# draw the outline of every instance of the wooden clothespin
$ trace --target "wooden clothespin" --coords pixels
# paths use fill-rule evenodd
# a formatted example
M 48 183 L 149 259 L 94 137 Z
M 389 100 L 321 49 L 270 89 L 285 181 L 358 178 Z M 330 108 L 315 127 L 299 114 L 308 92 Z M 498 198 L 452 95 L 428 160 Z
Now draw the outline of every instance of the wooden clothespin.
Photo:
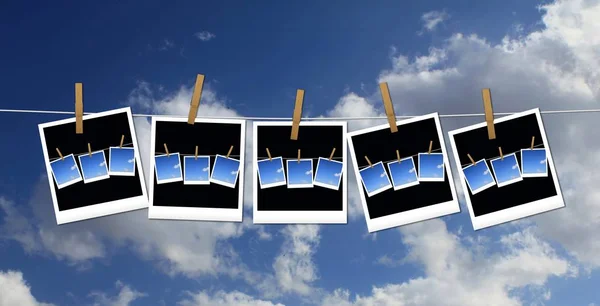
M 336 148 L 334 147 L 329 157 L 329 160 L 332 160 L 336 150 Z
M 501 147 L 498 147 L 499 153 L 501 160 L 503 160 L 503 153 Z
M 535 137 L 536 136 L 532 136 L 531 144 L 530 149 L 532 150 L 534 149 Z
M 124 139 L 124 137 L 126 136 L 122 135 L 120 142 L 119 148 L 121 149 L 123 145 Z
M 473 166 L 474 165 L 476 164 L 476 163 L 473 158 L 472 158 L 470 154 L 467 154 L 467 155 L 470 160 Z
M 298 154 L 297 158 L 297 162 L 300 163 L 301 153 L 301 149 L 298 149 L 298 152 L 297 156 Z
M 170 155 L 168 148 L 166 143 L 162 144 L 164 145 L 164 148 L 168 158 Z
M 194 156 L 195 160 L 197 160 L 198 154 L 198 146 L 195 146 L 195 152 Z
M 429 145 L 428 154 L 431 154 L 433 141 L 430 141 Z
M 200 101 L 202 93 L 204 79 L 204 75 L 200 74 L 198 74 L 196 80 L 192 96 L 188 118 L 188 124 L 193 125 L 197 116 Z
M 304 90 L 300 89 L 297 90 L 297 91 L 294 110 L 293 114 L 292 125 L 291 135 L 290 139 L 293 140 L 297 140 L 298 138 L 299 127 L 301 119 L 304 95 Z
M 371 162 L 367 156 L 364 156 L 364 157 L 367 162 L 370 168 L 371 167 L 373 166 Z
M 488 138 L 491 140 L 496 138 L 494 123 L 493 104 L 492 106 L 491 90 L 488 88 L 486 88 L 482 90 L 482 96 L 484 105 L 485 119 L 485 120 L 487 124 L 488 134 Z
M 391 97 L 388 86 L 386 82 L 382 83 L 380 83 L 380 89 L 382 96 L 383 101 L 386 114 L 390 127 L 391 132 L 394 133 L 398 131 L 395 113 L 392 102 Z
M 401 159 L 400 155 L 399 150 L 396 150 L 396 155 L 398 163 L 402 162 L 401 161 Z
M 91 147 L 90 143 L 87 144 L 88 148 L 89 155 L 91 158 L 92 154 Z
M 231 146 L 230 147 L 230 148 L 226 156 L 226 158 L 230 158 L 229 157 L 234 147 L 233 145 Z
M 269 161 L 272 161 L 272 158 L 270 152 L 268 148 L 266 148 L 266 150 L 268 157 Z
M 83 134 L 83 93 L 82 83 L 75 83 L 75 107 L 76 129 L 76 134 Z
M 62 160 L 64 160 L 64 158 L 61 152 L 57 147 L 56 150 L 56 151 L 61 159 Z

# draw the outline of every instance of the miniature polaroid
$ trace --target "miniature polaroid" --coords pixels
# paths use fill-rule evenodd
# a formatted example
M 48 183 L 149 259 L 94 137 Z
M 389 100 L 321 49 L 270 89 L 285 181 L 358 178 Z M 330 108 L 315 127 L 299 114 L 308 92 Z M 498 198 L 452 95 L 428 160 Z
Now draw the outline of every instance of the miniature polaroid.
M 82 178 L 73 154 L 71 154 L 62 158 L 58 158 L 50 163 L 54 179 L 59 190 L 60 189 L 82 181 Z
M 128 107 L 82 116 L 84 130 L 83 134 L 76 134 L 76 117 L 40 124 L 38 125 L 42 148 L 56 221 L 58 225 L 141 209 L 148 207 L 148 198 L 131 111 Z M 89 143 L 96 150 L 90 155 Z
M 184 185 L 205 185 L 210 184 L 210 156 L 184 156 Z
M 109 176 L 135 176 L 135 152 L 134 148 L 128 147 L 109 147 Z
M 183 180 L 181 166 L 180 157 L 180 153 L 169 153 L 171 154 L 156 155 L 154 159 L 155 168 L 157 184 L 162 184 L 175 182 L 179 182 Z
M 283 157 L 275 157 L 277 158 L 267 159 L 257 161 L 259 182 L 262 189 L 271 188 L 273 187 L 284 186 L 287 184 L 286 179 L 285 172 L 283 164 Z
M 505 186 L 522 181 L 523 179 L 519 167 L 515 153 L 508 155 L 494 159 L 490 160 L 498 188 Z
M 418 175 L 419 181 L 424 182 L 444 182 L 445 180 L 444 159 L 444 155 L 441 153 L 418 153 Z
M 232 158 L 228 158 L 225 156 L 217 155 L 215 159 L 211 176 L 210 181 L 212 183 L 218 184 L 226 187 L 235 188 L 239 172 L 240 166 L 240 161 Z
M 313 159 L 304 159 L 296 160 L 290 159 L 286 161 L 287 165 L 287 188 L 313 188 Z
M 483 159 L 474 164 L 471 164 L 462 169 L 464 175 L 471 194 L 475 195 L 476 194 L 487 189 L 496 185 L 496 183 L 493 177 L 485 159 Z
M 464 190 L 471 190 L 464 194 L 474 230 L 478 230 L 561 208 L 565 205 L 539 109 L 534 109 L 494 119 L 493 123 L 496 136 L 491 142 L 488 133 L 488 123 L 483 122 L 448 132 L 456 166 L 464 171 L 459 171 L 461 178 L 460 182 Z M 497 188 L 491 188 L 493 184 L 488 171 L 492 174 Z M 534 148 L 532 140 L 542 141 L 535 146 L 543 149 Z M 473 158 L 480 161 L 475 165 L 469 166 L 473 163 Z M 503 152 L 512 152 L 505 155 L 498 151 L 500 147 Z M 483 159 L 489 162 L 489 169 L 487 163 Z
M 399 160 L 401 161 L 394 161 L 387 164 L 390 174 L 390 176 L 394 190 L 398 190 L 414 186 L 419 184 L 417 173 L 415 166 L 413 157 L 409 157 Z
M 364 168 L 360 172 L 361 180 L 364 187 L 367 192 L 367 196 L 371 197 L 392 188 L 392 185 L 385 169 L 382 162 L 379 162 Z
M 316 171 L 313 185 L 334 190 L 338 190 L 340 185 L 342 174 L 343 176 L 343 163 L 338 161 L 333 160 L 329 160 L 325 158 L 319 158 L 316 169 Z
M 546 150 L 543 148 L 536 148 L 532 149 L 521 149 L 521 170 L 523 178 L 546 177 L 548 176 L 548 170 L 546 154 Z

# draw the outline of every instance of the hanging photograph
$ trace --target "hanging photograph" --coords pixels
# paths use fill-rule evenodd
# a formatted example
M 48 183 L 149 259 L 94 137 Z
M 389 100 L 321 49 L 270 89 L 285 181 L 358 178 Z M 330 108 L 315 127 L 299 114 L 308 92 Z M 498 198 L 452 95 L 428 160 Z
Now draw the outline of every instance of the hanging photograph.
M 243 214 L 243 186 L 245 139 L 246 128 L 244 120 L 204 119 L 196 119 L 193 125 L 187 123 L 187 118 L 179 117 L 153 117 L 151 129 L 151 149 L 150 156 L 151 168 L 149 187 L 149 219 L 158 219 L 241 222 Z
M 399 131 L 391 133 L 389 123 L 348 133 L 347 139 L 353 168 L 359 183 L 359 192 L 369 232 L 373 232 L 455 213 L 460 212 L 460 209 L 446 151 L 438 115 L 435 113 L 395 122 Z
M 135 131 L 130 108 L 123 108 L 114 110 L 83 116 L 83 134 L 76 134 L 76 118 L 71 118 L 47 123 L 39 124 L 40 136 L 57 224 L 69 223 L 148 207 L 148 200 Z
M 527 111 L 495 119 L 493 123 L 496 135 L 495 139 L 489 139 L 487 126 L 485 122 L 466 127 L 449 132 L 450 142 L 459 173 L 467 204 L 474 229 L 477 230 L 560 208 L 565 206 L 539 109 Z
M 300 122 L 298 140 L 290 140 L 292 121 L 285 122 L 254 122 L 253 127 L 253 207 L 254 211 L 253 218 L 254 223 L 347 223 L 347 181 L 345 173 L 346 167 L 346 122 Z

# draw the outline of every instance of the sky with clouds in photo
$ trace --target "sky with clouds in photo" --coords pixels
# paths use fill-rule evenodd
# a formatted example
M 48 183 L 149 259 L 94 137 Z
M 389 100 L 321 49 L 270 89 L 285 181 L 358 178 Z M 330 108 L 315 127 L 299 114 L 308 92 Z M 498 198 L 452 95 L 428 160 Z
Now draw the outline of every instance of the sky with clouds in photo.
M 196 73 L 206 76 L 198 115 L 231 117 L 244 116 L 291 117 L 297 88 L 305 89 L 304 116 L 346 117 L 385 116 L 378 84 L 387 81 L 397 115 L 482 113 L 481 88 L 492 88 L 495 112 L 598 108 L 600 92 L 600 0 L 561 0 L 538 2 L 516 0 L 469 2 L 436 0 L 407 4 L 401 1 L 332 3 L 327 1 L 222 3 L 104 2 L 58 5 L 51 2 L 38 3 L 35 8 L 17 1 L 0 4 L 2 47 L 0 55 L 2 94 L 0 108 L 35 109 L 73 111 L 73 82 L 84 82 L 84 111 L 95 112 L 130 106 L 134 113 L 187 115 Z M 0 305 L 46 306 L 51 305 L 179 305 L 244 305 L 248 306 L 313 305 L 323 306 L 418 305 L 478 306 L 483 305 L 600 305 L 600 193 L 593 165 L 600 165 L 600 141 L 597 136 L 597 113 L 551 114 L 542 116 L 566 204 L 563 209 L 473 232 L 453 159 L 449 159 L 463 212 L 368 235 L 354 171 L 348 172 L 348 225 L 252 225 L 252 171 L 244 171 L 244 221 L 239 223 L 148 220 L 146 209 L 57 226 L 36 124 L 68 118 L 68 115 L 0 113 L 3 144 L 18 144 L 0 152 L 3 162 L 0 178 Z M 150 172 L 150 120 L 136 116 L 135 125 L 145 176 Z M 440 119 L 445 138 L 450 130 L 483 122 L 483 117 Z M 349 131 L 387 123 L 383 120 L 349 120 Z M 252 128 L 246 132 L 246 170 L 252 166 Z

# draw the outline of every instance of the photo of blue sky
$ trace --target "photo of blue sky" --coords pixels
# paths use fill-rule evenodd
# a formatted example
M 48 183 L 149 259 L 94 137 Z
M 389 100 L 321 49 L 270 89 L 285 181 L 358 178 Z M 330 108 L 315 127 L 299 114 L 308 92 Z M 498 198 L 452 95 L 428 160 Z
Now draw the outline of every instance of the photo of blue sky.
M 184 184 L 209 184 L 210 176 L 210 156 L 199 156 L 196 158 L 193 156 L 184 156 Z
M 105 156 L 103 151 L 99 151 L 91 154 L 91 156 L 88 154 L 80 155 L 79 158 L 80 163 L 84 181 L 85 183 L 92 182 L 104 179 L 109 178 L 107 166 Z
M 370 197 L 382 192 L 392 187 L 391 183 L 382 162 L 377 163 L 360 170 L 360 174 L 363 185 L 367 191 L 367 195 Z
M 463 171 L 467 184 L 472 194 L 475 194 L 484 190 L 496 184 L 494 180 L 490 170 L 486 163 L 485 159 L 479 161 L 474 165 L 470 165 L 464 168 Z
M 270 160 L 269 159 L 258 161 L 257 164 L 258 174 L 261 188 L 265 188 L 272 187 L 281 186 L 286 184 L 286 180 L 282 157 L 277 157 Z
M 224 157 L 226 156 L 217 155 L 214 163 L 210 181 L 228 187 L 235 188 L 240 166 L 240 161 L 233 159 Z
M 180 157 L 179 153 L 172 153 L 168 155 L 163 155 L 155 156 L 155 167 L 157 182 L 157 184 L 173 182 L 180 181 L 182 180 L 182 173 L 181 168 Z
M 417 173 L 414 162 L 413 157 L 408 157 L 410 158 L 402 159 L 400 162 L 396 161 L 388 163 L 388 168 L 390 172 L 390 176 L 395 190 L 397 190 L 419 184 Z
M 306 159 L 299 162 L 296 160 L 287 160 L 287 170 L 288 188 L 294 188 L 313 187 L 313 165 L 311 159 Z
M 418 174 L 420 181 L 444 181 L 445 177 L 444 170 L 443 153 L 433 153 L 429 154 L 425 153 L 418 154 L 419 159 L 418 164 L 419 169 Z
M 64 155 L 64 159 L 58 159 L 50 163 L 54 178 L 57 185 L 59 189 L 73 184 L 78 182 L 82 180 L 79 170 L 73 155 L 65 156 Z
M 331 189 L 338 190 L 341 180 L 343 169 L 343 163 L 338 161 L 333 160 L 329 160 L 325 158 L 319 158 L 316 170 L 314 181 L 314 185 L 322 187 Z
M 492 166 L 498 186 L 499 187 L 505 186 L 522 180 L 522 179 L 518 163 L 516 158 L 516 154 L 512 153 L 514 154 L 507 155 L 502 158 L 498 158 L 491 161 Z
M 543 148 L 539 149 L 525 149 L 521 150 L 521 169 L 523 177 L 544 177 L 548 175 L 547 159 L 546 154 L 546 150 Z
M 109 173 L 112 175 L 135 175 L 135 152 L 133 148 L 122 148 L 114 147 L 110 148 L 109 155 Z

